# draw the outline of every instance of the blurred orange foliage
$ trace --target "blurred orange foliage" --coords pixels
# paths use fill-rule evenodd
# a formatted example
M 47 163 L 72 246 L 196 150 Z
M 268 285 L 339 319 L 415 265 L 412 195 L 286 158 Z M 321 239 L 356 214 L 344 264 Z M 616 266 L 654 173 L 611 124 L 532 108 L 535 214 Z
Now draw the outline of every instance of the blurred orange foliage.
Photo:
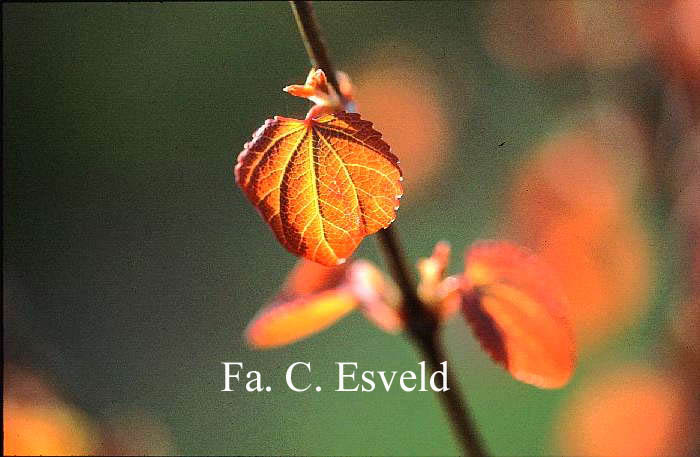
M 540 73 L 554 70 L 576 57 L 579 45 L 577 33 L 572 33 L 577 27 L 574 12 L 575 5 L 570 2 L 494 2 L 489 5 L 489 9 L 484 31 L 486 45 L 492 55 L 505 64 L 522 71 Z
M 5 366 L 3 396 L 3 437 L 4 455 L 90 455 L 97 451 L 93 427 L 84 414 L 66 403 L 42 379 L 31 373 L 12 367 Z
M 686 366 L 684 368 L 692 371 L 696 380 L 700 383 L 700 332 L 697 330 L 700 329 L 700 296 L 691 296 L 677 305 L 677 311 L 673 319 L 671 331 L 677 343 L 682 347 L 683 353 L 687 360 Z
M 484 32 L 484 41 L 492 56 L 504 64 L 519 71 L 534 74 L 544 74 L 561 70 L 568 65 L 589 65 L 595 68 L 613 68 L 623 66 L 638 60 L 645 52 L 647 47 L 641 32 L 637 29 L 632 12 L 634 8 L 624 2 L 542 2 L 532 1 L 509 2 L 490 2 Z
M 509 207 L 509 229 L 518 239 L 538 253 L 553 270 L 562 283 L 569 302 L 570 315 L 580 346 L 586 346 L 599 341 L 616 329 L 633 322 L 646 307 L 651 277 L 651 254 L 648 236 L 634 208 L 635 186 L 638 182 L 623 171 L 622 164 L 614 159 L 617 151 L 588 131 L 580 130 L 552 139 L 535 152 L 533 159 L 522 168 L 516 178 Z
M 571 304 L 571 317 L 582 345 L 598 342 L 614 330 L 624 325 L 628 325 L 646 309 L 650 278 L 649 265 L 649 241 L 642 226 L 632 218 L 622 217 L 599 230 L 592 229 L 585 215 L 580 218 L 562 219 L 551 226 L 539 249 L 541 257 L 557 272 Z
M 551 139 L 544 145 L 532 153 L 533 158 L 529 163 L 525 163 L 515 179 L 510 207 L 511 222 L 524 228 L 522 235 L 529 241 L 536 242 L 548 232 L 549 225 L 561 218 L 571 218 L 581 214 L 587 217 L 582 222 L 589 226 L 589 230 L 598 230 L 623 211 L 624 203 L 623 189 L 620 188 L 615 169 L 592 135 L 576 132 Z
M 65 405 L 39 406 L 26 404 L 22 405 L 12 400 L 6 399 L 3 404 L 4 423 L 3 427 L 4 439 L 4 455 L 91 455 L 94 451 L 90 441 L 82 429 L 84 418 L 78 413 Z
M 646 40 L 654 47 L 657 58 L 668 75 L 672 78 L 686 86 L 688 96 L 695 105 L 696 113 L 700 112 L 700 26 L 700 2 L 689 0 L 663 0 L 646 2 L 643 7 L 634 9 L 639 28 L 644 35 Z
M 690 401 L 684 387 L 673 378 L 640 366 L 633 365 L 619 368 L 576 391 L 564 406 L 555 425 L 557 451 L 563 455 L 592 456 L 659 456 L 684 455 L 683 443 L 691 427 L 686 402 Z

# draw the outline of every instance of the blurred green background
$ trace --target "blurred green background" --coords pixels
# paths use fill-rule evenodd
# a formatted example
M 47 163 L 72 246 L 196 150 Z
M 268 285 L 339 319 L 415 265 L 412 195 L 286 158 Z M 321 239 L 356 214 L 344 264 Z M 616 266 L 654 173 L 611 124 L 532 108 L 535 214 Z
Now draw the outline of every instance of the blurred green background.
M 3 4 L 3 301 L 6 360 L 35 369 L 54 383 L 69 400 L 97 420 L 123 410 L 143 410 L 157 418 L 170 433 L 174 452 L 186 454 L 448 454 L 458 452 L 443 412 L 432 392 L 333 393 L 337 377 L 335 361 L 357 361 L 361 369 L 403 370 L 416 367 L 417 353 L 406 337 L 383 334 L 357 313 L 316 336 L 278 350 L 257 352 L 246 348 L 242 334 L 249 319 L 272 297 L 297 259 L 282 248 L 234 182 L 232 171 L 237 155 L 256 128 L 273 115 L 302 117 L 309 105 L 280 91 L 285 85 L 302 82 L 310 65 L 287 3 Z M 419 52 L 438 79 L 437 92 L 452 138 L 448 149 L 434 155 L 446 163 L 419 191 L 406 191 L 396 225 L 411 261 L 429 254 L 436 240 L 449 239 L 454 249 L 451 272 L 461 271 L 463 249 L 476 239 L 498 237 L 505 219 L 503 204 L 511 175 L 530 149 L 551 133 L 577 124 L 577 108 L 595 105 L 590 78 L 574 63 L 544 74 L 522 73 L 495 60 L 484 45 L 484 29 L 490 3 L 317 3 L 316 8 L 334 63 L 352 76 L 385 43 L 400 43 Z M 544 391 L 517 382 L 488 359 L 460 318 L 449 322 L 444 337 L 452 364 L 490 448 L 496 455 L 533 455 L 553 452 L 551 431 L 556 409 L 581 380 L 601 367 L 627 360 L 654 360 L 666 315 L 659 305 L 669 301 L 668 270 L 673 267 L 676 233 L 663 227 L 664 205 L 643 192 L 640 207 L 655 250 L 666 252 L 655 264 L 651 309 L 638 323 L 582 357 L 574 381 L 561 391 Z M 643 61 L 593 73 L 617 97 L 647 113 L 656 100 L 659 76 L 653 65 Z M 272 393 L 223 392 L 223 361 L 238 361 L 268 377 Z M 284 385 L 284 369 L 294 361 L 309 361 L 323 392 L 292 393 Z M 368 238 L 356 255 L 383 264 L 375 239 Z M 636 84 L 618 83 L 628 74 L 636 74 Z

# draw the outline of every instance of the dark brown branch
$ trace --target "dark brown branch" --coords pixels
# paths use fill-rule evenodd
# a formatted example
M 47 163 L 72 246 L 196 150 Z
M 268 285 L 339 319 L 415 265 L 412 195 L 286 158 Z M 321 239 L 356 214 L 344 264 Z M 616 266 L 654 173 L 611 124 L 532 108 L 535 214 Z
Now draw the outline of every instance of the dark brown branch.
M 406 321 L 407 330 L 429 362 L 432 372 L 442 369 L 441 364 L 447 360 L 438 338 L 439 327 L 435 315 L 422 303 L 417 295 L 416 288 L 399 243 L 397 234 L 391 226 L 378 232 L 378 237 L 393 277 L 401 290 L 403 298 L 402 312 Z M 446 383 L 450 390 L 438 392 L 438 396 L 447 413 L 455 433 L 465 453 L 473 457 L 487 456 L 482 441 L 461 394 L 455 378 L 451 374 L 448 363 Z M 306 1 L 289 1 L 312 65 L 323 70 L 330 84 L 340 94 L 338 82 L 310 2 Z
M 404 311 L 409 314 L 420 314 L 424 311 L 423 306 L 418 297 L 416 291 L 416 287 L 407 266 L 403 260 L 404 256 L 399 244 L 397 236 L 393 229 L 393 225 L 388 227 L 378 232 L 380 243 L 388 262 L 392 275 L 402 291 L 404 300 Z M 436 324 L 430 327 L 434 327 Z
M 399 244 L 397 235 L 391 226 L 378 232 L 379 240 L 388 262 L 393 276 L 402 292 L 403 298 L 403 313 L 409 332 L 430 364 L 431 372 L 442 369 L 440 363 L 448 361 L 438 338 L 438 323 L 435 315 L 428 310 L 418 297 Z M 474 422 L 464 402 L 456 380 L 448 367 L 446 384 L 451 389 L 437 394 L 448 415 L 456 436 L 466 454 L 473 457 L 478 457 L 487 455 Z

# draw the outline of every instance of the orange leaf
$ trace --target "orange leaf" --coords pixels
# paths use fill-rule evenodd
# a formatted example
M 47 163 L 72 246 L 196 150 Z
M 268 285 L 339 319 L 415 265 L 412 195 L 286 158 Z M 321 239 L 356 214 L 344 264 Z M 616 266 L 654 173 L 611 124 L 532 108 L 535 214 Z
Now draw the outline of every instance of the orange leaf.
M 292 253 L 325 265 L 341 264 L 351 255 L 364 237 L 388 226 L 393 222 L 402 192 L 401 175 L 397 159 L 370 122 L 362 120 L 358 114 L 338 112 L 315 119 L 297 120 L 277 116 L 267 121 L 254 135 L 239 156 L 235 171 L 236 181 L 272 228 L 280 243 Z
M 516 379 L 543 388 L 557 388 L 567 383 L 573 372 L 575 359 L 575 344 L 572 332 L 564 313 L 564 299 L 556 282 L 548 270 L 535 256 L 513 244 L 505 242 L 482 242 L 473 246 L 468 253 L 463 281 L 463 312 L 484 348 L 496 362 L 501 363 Z
M 348 296 L 348 288 L 344 285 L 347 280 L 348 265 L 327 267 L 301 258 L 288 276 L 278 295 L 269 305 L 262 309 L 248 326 L 245 337 L 252 346 L 260 348 L 270 348 L 288 344 L 325 329 L 357 306 L 358 301 Z
M 247 341 L 256 348 L 271 348 L 289 344 L 326 328 L 356 308 L 358 304 L 357 299 L 345 288 L 338 288 L 302 297 L 286 302 L 274 302 L 259 312 L 246 330 Z
M 403 323 L 397 310 L 400 298 L 397 286 L 369 261 L 359 260 L 338 266 L 327 267 L 301 258 L 295 267 L 291 272 L 280 292 L 270 305 L 261 310 L 249 325 L 246 334 L 247 341 L 256 348 L 270 348 L 288 344 L 323 330 L 359 306 L 367 318 L 383 330 L 394 334 L 402 328 Z

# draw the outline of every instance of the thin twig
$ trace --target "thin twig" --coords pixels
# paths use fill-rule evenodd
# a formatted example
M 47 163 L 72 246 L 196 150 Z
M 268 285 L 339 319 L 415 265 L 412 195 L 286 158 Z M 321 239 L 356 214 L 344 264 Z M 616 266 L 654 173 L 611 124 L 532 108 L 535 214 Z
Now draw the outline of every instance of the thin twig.
M 327 53 L 327 48 L 321 35 L 320 28 L 316 20 L 313 8 L 310 1 L 290 1 L 294 15 L 308 55 L 314 67 L 322 69 L 326 75 L 327 80 L 340 96 L 342 104 L 347 103 L 339 89 L 339 85 L 335 71 L 331 63 Z
M 407 330 L 429 362 L 432 372 L 442 369 L 441 363 L 447 360 L 438 338 L 439 325 L 435 316 L 419 299 L 396 233 L 391 226 L 378 232 L 378 239 L 386 257 L 393 277 L 401 290 L 403 298 L 403 306 L 402 310 L 407 326 Z M 483 457 L 487 455 L 476 427 L 460 392 L 456 380 L 448 369 L 446 382 L 450 390 L 437 392 L 440 400 L 447 413 L 455 433 L 465 453 L 473 457 Z M 330 85 L 340 94 L 338 82 L 310 2 L 306 1 L 289 1 L 312 65 L 323 70 Z

